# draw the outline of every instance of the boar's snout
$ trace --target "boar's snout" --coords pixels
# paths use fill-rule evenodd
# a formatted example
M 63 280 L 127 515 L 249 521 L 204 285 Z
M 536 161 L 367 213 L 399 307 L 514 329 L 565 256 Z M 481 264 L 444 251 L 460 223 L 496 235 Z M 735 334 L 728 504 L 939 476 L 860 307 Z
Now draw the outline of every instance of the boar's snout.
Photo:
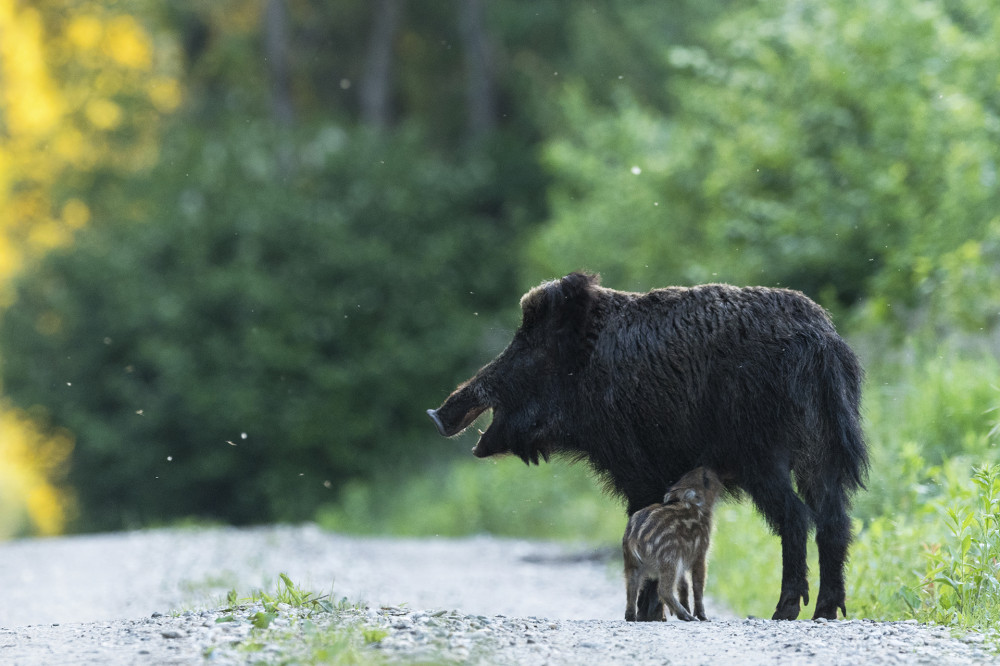
M 434 423 L 441 435 L 448 437 L 454 436 L 469 426 L 481 414 L 489 408 L 476 385 L 470 382 L 459 387 L 436 409 L 427 410 L 428 415 Z
M 449 436 L 437 413 L 437 410 L 433 409 L 427 409 L 426 412 L 435 425 L 439 433 L 443 436 Z

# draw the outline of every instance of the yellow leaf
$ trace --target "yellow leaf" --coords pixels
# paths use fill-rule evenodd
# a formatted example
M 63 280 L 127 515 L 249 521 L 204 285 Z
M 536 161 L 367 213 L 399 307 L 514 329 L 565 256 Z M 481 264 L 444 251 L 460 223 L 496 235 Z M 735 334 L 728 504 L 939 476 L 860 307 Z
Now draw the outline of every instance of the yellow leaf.
M 85 225 L 90 220 L 90 209 L 84 202 L 76 198 L 70 198 L 63 206 L 61 213 L 62 220 L 70 229 L 77 229 Z
M 114 60 L 127 67 L 144 70 L 149 69 L 152 63 L 152 48 L 151 41 L 147 33 L 132 16 L 125 15 L 114 18 L 107 27 L 105 48 Z
M 59 120 L 62 114 L 59 98 L 49 76 L 45 62 L 43 26 L 40 15 L 35 9 L 27 8 L 16 14 L 8 5 L 2 8 L 3 20 L 0 24 L 0 79 L 5 83 L 0 90 L 6 110 L 4 115 L 7 130 L 11 135 L 24 134 L 39 135 L 48 132 Z
M 72 44 L 78 48 L 83 49 L 92 49 L 98 45 L 102 37 L 103 29 L 100 20 L 93 16 L 87 15 L 83 15 L 72 18 L 66 30 L 67 36 Z
M 163 113 L 169 113 L 177 109 L 182 100 L 181 89 L 176 79 L 165 77 L 160 77 L 155 79 L 150 83 L 149 90 L 149 97 L 158 110 Z
M 110 100 L 102 98 L 96 98 L 91 100 L 86 104 L 85 111 L 86 116 L 93 126 L 99 129 L 106 130 L 113 129 L 118 126 L 122 118 L 122 113 L 121 109 L 117 104 Z

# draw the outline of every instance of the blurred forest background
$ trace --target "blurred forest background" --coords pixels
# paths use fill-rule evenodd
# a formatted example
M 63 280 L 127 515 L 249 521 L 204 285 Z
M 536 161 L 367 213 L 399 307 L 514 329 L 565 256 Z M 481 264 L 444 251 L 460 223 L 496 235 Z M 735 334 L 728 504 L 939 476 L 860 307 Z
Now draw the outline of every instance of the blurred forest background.
M 602 273 L 606 286 L 634 290 L 711 281 L 801 289 L 829 309 L 868 367 L 865 414 L 875 462 L 869 491 L 858 497 L 849 604 L 870 616 L 922 615 L 950 621 L 972 617 L 971 599 L 997 595 L 996 454 L 1000 293 L 1000 13 L 993 0 L 464 0 L 429 2 L 398 0 L 65 0 L 0 2 L 0 536 L 122 529 L 187 521 L 241 524 L 309 520 L 343 530 L 431 534 L 494 533 L 617 541 L 624 523 L 621 511 L 579 467 L 471 461 L 471 440 L 441 440 L 423 412 L 504 347 L 519 320 L 518 298 L 531 285 L 581 268 Z M 777 585 L 777 542 L 743 506 L 721 515 L 711 585 L 738 610 L 766 615 Z

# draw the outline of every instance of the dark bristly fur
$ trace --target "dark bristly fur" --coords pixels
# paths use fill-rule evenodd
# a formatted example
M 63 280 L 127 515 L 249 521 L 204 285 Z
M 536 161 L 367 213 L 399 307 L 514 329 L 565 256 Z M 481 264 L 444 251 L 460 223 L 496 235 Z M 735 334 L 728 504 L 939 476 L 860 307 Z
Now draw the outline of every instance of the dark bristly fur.
M 636 621 L 640 585 L 648 581 L 656 583 L 659 601 L 679 619 L 688 621 L 696 619 L 707 620 L 703 603 L 703 593 L 707 571 L 707 558 L 711 534 L 713 508 L 722 484 L 712 470 L 699 467 L 684 475 L 666 494 L 662 503 L 653 504 L 633 513 L 628 522 L 622 543 L 626 586 L 626 621 Z M 687 577 L 690 573 L 694 607 L 689 606 Z
M 494 419 L 473 450 L 478 457 L 512 453 L 534 464 L 556 452 L 587 460 L 626 501 L 629 514 L 659 500 L 664 488 L 698 465 L 714 469 L 730 489 L 746 491 L 781 540 L 783 565 L 781 592 L 774 619 L 795 619 L 802 600 L 808 603 L 806 542 L 810 528 L 815 525 L 821 583 L 814 617 L 836 619 L 838 609 L 845 614 L 844 567 L 851 535 L 848 511 L 852 494 L 862 486 L 869 460 L 858 417 L 862 370 L 853 352 L 837 333 L 825 311 L 798 291 L 757 287 L 739 288 L 719 284 L 631 293 L 600 287 L 598 277 L 576 273 L 532 289 L 522 298 L 523 322 L 507 349 L 449 396 L 439 409 L 427 411 L 443 435 L 454 436 L 490 408 Z M 639 617 L 663 615 L 654 587 L 645 587 Z

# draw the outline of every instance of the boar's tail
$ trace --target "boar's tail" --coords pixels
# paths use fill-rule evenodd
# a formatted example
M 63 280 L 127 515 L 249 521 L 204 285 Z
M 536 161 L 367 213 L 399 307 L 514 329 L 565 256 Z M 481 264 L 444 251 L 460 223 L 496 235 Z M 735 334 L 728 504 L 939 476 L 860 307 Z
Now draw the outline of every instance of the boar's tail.
M 864 488 L 869 466 L 868 451 L 861 425 L 860 406 L 863 371 L 855 354 L 841 338 L 837 337 L 828 351 L 823 357 L 821 382 L 825 410 L 829 416 L 828 424 L 830 441 L 827 450 L 830 456 L 829 463 L 840 479 L 852 490 Z

